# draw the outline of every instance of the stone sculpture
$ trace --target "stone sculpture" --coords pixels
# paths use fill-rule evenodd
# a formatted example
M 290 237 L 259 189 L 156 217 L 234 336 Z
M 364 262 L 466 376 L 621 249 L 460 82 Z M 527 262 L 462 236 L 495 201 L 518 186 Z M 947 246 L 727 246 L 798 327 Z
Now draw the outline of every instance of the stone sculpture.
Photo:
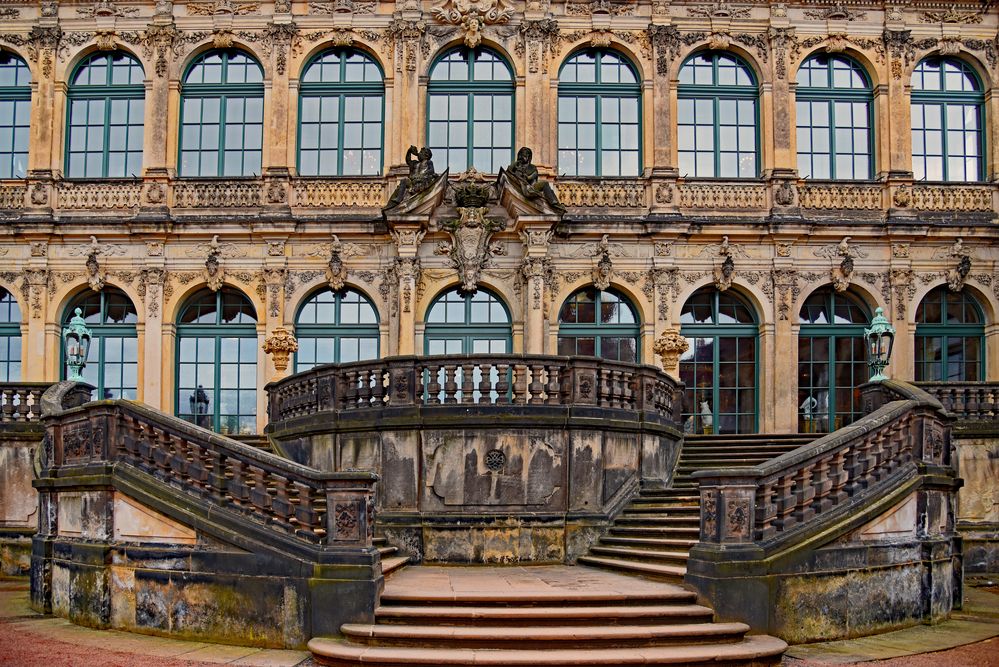
M 438 177 L 432 159 L 432 152 L 427 146 L 418 150 L 413 144 L 408 148 L 406 155 L 406 162 L 409 169 L 409 175 L 401 181 L 390 199 L 386 208 L 392 208 L 403 202 L 424 192 L 430 188 Z

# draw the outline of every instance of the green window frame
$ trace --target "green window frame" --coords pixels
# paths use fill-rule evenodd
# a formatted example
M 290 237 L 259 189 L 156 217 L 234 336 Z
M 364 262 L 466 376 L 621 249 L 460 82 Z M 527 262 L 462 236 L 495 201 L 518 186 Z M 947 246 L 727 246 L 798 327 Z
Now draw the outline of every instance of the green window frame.
M 0 287 L 0 382 L 18 382 L 21 378 L 21 359 L 22 355 L 21 320 L 22 316 L 18 303 L 12 294 L 4 288 Z
M 837 180 L 871 180 L 874 173 L 873 157 L 874 151 L 873 89 L 868 75 L 856 61 L 841 55 L 815 54 L 802 63 L 797 74 L 796 107 L 797 126 L 796 133 L 798 172 L 802 178 Z
M 831 287 L 824 287 L 815 291 L 805 300 L 799 313 L 798 362 L 798 431 L 805 433 L 824 433 L 846 426 L 862 416 L 859 386 L 868 381 L 869 375 L 864 337 L 864 330 L 870 323 L 870 312 L 859 298 L 847 292 L 837 292 Z
M 752 433 L 758 431 L 758 395 L 759 324 L 754 308 L 731 290 L 720 292 L 712 286 L 698 289 L 686 302 L 681 311 L 681 334 L 688 340 L 689 348 L 680 358 L 680 376 L 685 385 L 683 420 L 685 433 Z
M 950 291 L 946 285 L 941 285 L 930 291 L 919 304 L 916 313 L 915 342 L 915 381 L 986 381 L 986 367 L 985 314 L 977 299 L 965 289 L 958 292 Z
M 491 49 L 459 47 L 446 52 L 432 65 L 427 90 L 427 143 L 452 173 L 465 172 L 470 166 L 483 173 L 494 174 L 511 163 L 513 158 L 515 84 L 512 69 L 504 58 Z
M 0 51 L 0 179 L 22 179 L 26 177 L 30 136 L 31 78 L 29 67 L 23 59 L 8 51 Z
M 641 87 L 638 72 L 632 63 L 616 52 L 590 48 L 576 53 L 566 60 L 559 73 L 558 96 L 558 156 L 559 172 L 569 176 L 601 176 L 618 177 L 638 176 L 641 170 Z
M 216 292 L 204 288 L 187 300 L 178 317 L 176 352 L 176 416 L 197 425 L 228 435 L 255 433 L 257 408 L 257 317 L 252 302 L 241 292 L 227 286 Z
M 378 358 L 380 337 L 377 311 L 369 298 L 357 291 L 349 288 L 336 292 L 328 288 L 321 288 L 312 294 L 301 306 L 296 317 L 295 333 L 299 346 L 295 356 L 295 372 L 302 372 L 322 364 L 354 362 Z
M 264 89 L 262 67 L 253 57 L 237 49 L 207 51 L 193 61 L 185 73 L 181 90 L 181 124 L 179 140 L 179 172 L 181 177 L 250 177 L 262 174 L 263 108 Z
M 929 57 L 917 64 L 912 74 L 911 119 L 913 174 L 917 181 L 980 181 L 985 179 L 985 162 L 983 158 L 986 154 L 984 88 L 978 75 L 970 65 L 956 58 Z
M 63 313 L 62 325 L 67 326 L 78 308 L 82 311 L 82 317 L 92 332 L 92 337 L 86 365 L 82 374 L 84 380 L 96 387 L 95 399 L 136 399 L 138 384 L 138 345 L 136 325 L 138 318 L 136 309 L 130 298 L 121 290 L 113 287 L 106 287 L 100 293 L 88 289 L 71 301 Z M 65 379 L 69 374 L 64 362 L 60 371 L 60 379 Z M 60 352 L 60 358 L 65 359 L 64 340 Z
M 711 51 L 695 54 L 686 60 L 679 72 L 677 126 L 678 166 L 681 177 L 710 178 L 757 178 L 760 172 L 759 87 L 753 70 L 745 61 L 732 54 Z
M 602 291 L 590 286 L 578 290 L 567 298 L 559 312 L 559 325 L 557 341 L 558 354 L 565 356 L 579 355 L 599 357 L 603 359 L 633 363 L 639 363 L 641 358 L 639 318 L 633 304 L 626 297 L 613 290 Z
M 136 178 L 142 176 L 145 89 L 143 84 L 144 70 L 136 58 L 122 51 L 111 53 L 95 53 L 81 61 L 74 70 L 68 90 L 68 110 L 66 124 L 66 137 L 65 172 L 68 179 Z
M 355 49 L 331 49 L 313 57 L 303 70 L 299 99 L 298 148 L 298 171 L 301 176 L 373 176 L 382 174 L 384 123 L 384 76 L 380 66 L 368 55 Z

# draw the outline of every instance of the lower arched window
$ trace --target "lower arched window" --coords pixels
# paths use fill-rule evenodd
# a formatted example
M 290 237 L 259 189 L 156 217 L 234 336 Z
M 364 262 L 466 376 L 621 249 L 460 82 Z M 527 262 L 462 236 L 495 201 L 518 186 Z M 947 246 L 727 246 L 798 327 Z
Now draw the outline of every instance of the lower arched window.
M 18 305 L 12 294 L 4 288 L 0 288 L 0 382 L 15 382 L 21 380 L 21 313 Z
M 335 363 L 344 363 L 378 358 L 379 349 L 379 334 L 377 314 L 371 302 L 358 292 L 348 289 L 336 293 L 327 288 L 314 293 L 302 306 L 296 319 L 295 331 L 299 346 L 295 359 L 295 372 L 306 371 L 317 365 Z
M 100 399 L 137 399 L 137 383 L 138 351 L 136 327 L 137 319 L 136 309 L 127 295 L 118 289 L 108 287 L 100 292 L 88 291 L 70 303 L 63 316 L 63 326 L 67 325 L 77 309 L 93 333 L 85 369 L 82 374 L 85 381 L 95 386 L 94 397 Z M 62 377 L 67 377 L 69 371 L 63 364 Z
M 984 314 L 977 300 L 965 290 L 954 292 L 943 285 L 934 289 L 924 297 L 916 311 L 915 354 L 915 381 L 985 381 L 985 363 Z
M 257 319 L 254 307 L 247 297 L 237 290 L 225 287 L 217 292 L 205 289 L 192 296 L 181 310 L 177 325 L 177 345 L 178 373 L 176 409 L 178 416 L 199 426 L 225 434 L 252 434 L 256 431 L 257 371 Z
M 681 335 L 687 338 L 689 349 L 682 356 L 680 362 L 680 378 L 686 384 L 683 419 L 685 433 L 751 433 L 757 431 L 757 388 L 758 324 L 752 307 L 731 291 L 720 292 L 711 286 L 696 291 L 684 305 L 681 312 Z
M 575 292 L 565 301 L 559 313 L 558 354 L 595 356 L 609 360 L 636 363 L 639 359 L 639 339 L 638 318 L 632 305 L 622 296 L 612 291 L 600 291 L 593 287 L 586 287 Z
M 870 321 L 867 310 L 857 298 L 847 293 L 840 293 L 828 287 L 817 291 L 806 299 L 799 314 L 798 365 L 798 432 L 821 433 L 835 430 L 852 422 L 861 415 L 859 386 L 868 380 L 869 374 L 865 355 L 864 330 Z

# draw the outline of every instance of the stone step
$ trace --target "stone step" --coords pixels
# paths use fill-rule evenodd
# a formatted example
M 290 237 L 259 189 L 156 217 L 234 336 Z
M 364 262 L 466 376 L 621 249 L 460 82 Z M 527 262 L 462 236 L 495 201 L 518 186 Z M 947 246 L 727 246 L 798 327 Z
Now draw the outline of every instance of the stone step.
M 378 607 L 375 612 L 376 620 L 380 623 L 425 623 L 430 620 L 447 625 L 532 625 L 536 626 L 590 624 L 595 622 L 619 624 L 657 624 L 709 622 L 713 619 L 713 612 L 710 608 L 694 604 L 673 604 L 669 605 L 631 605 L 557 606 L 443 606 L 439 605 L 413 606 L 390 605 Z
M 667 604 L 695 604 L 697 597 L 693 591 L 671 586 L 671 590 L 634 591 L 611 594 L 599 591 L 593 592 L 583 588 L 571 590 L 561 589 L 522 590 L 458 591 L 422 588 L 411 588 L 404 590 L 386 589 L 380 599 L 381 608 L 392 606 L 437 605 L 471 607 L 489 606 L 503 608 L 569 607 L 658 605 Z
M 647 526 L 640 525 L 636 526 L 612 526 L 609 533 L 616 536 L 641 536 L 680 539 L 685 538 L 698 539 L 700 531 L 698 526 Z
M 443 644 L 450 648 L 556 648 L 560 646 L 572 646 L 578 650 L 599 647 L 616 647 L 682 644 L 731 643 L 740 641 L 750 627 L 742 623 L 696 623 L 692 624 L 638 625 L 541 626 L 522 625 L 514 627 L 381 624 L 345 624 L 341 626 L 342 635 L 354 643 L 384 646 L 424 646 L 435 643 Z
M 602 667 L 638 665 L 646 666 L 681 665 L 778 665 L 787 644 L 780 639 L 763 635 L 745 636 L 740 642 L 721 644 L 712 643 L 687 645 L 596 649 L 581 651 L 574 648 L 526 650 L 518 649 L 462 649 L 446 647 L 417 648 L 413 647 L 374 647 L 333 638 L 318 637 L 311 640 L 308 646 L 318 664 L 336 667 L 355 667 L 370 665 L 385 667 L 401 667 L 405 665 L 430 665 L 440 667 L 456 665 L 470 665 L 490 667 Z
M 398 552 L 398 548 L 393 546 L 385 545 L 379 546 L 375 545 L 377 549 L 380 556 L 384 559 Z
M 697 543 L 698 539 L 675 539 L 643 537 L 628 537 L 606 536 L 600 539 L 599 544 L 627 546 L 627 545 L 656 547 L 666 549 L 672 548 L 689 550 L 690 547 Z
M 396 570 L 406 565 L 409 561 L 411 557 L 403 555 L 401 556 L 394 556 L 387 558 L 383 558 L 381 561 L 383 576 L 387 575 Z
M 631 547 L 618 547 L 598 545 L 590 548 L 590 552 L 599 556 L 619 557 L 668 562 L 681 565 L 685 565 L 689 557 L 688 551 L 670 551 L 662 550 L 642 549 Z
M 620 557 L 612 557 L 582 556 L 578 558 L 578 563 L 593 566 L 611 568 L 674 581 L 682 581 L 686 573 L 686 566 L 644 562 Z
M 625 514 L 632 514 L 637 516 L 656 515 L 681 517 L 694 516 L 699 516 L 700 506 L 696 504 L 684 504 L 650 503 L 636 504 L 634 501 L 627 506 L 623 512 Z
M 615 522 L 615 526 L 632 526 L 636 525 L 681 527 L 693 525 L 699 525 L 700 518 L 699 514 L 677 516 L 671 515 L 654 514 L 624 515 L 618 517 Z

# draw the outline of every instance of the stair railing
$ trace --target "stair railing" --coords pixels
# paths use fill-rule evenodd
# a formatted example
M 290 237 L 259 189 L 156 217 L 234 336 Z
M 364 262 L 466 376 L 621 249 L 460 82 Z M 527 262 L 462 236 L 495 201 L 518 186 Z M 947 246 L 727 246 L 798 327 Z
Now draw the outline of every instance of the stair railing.
M 699 483 L 701 509 L 700 548 L 744 551 L 761 557 L 849 513 L 856 504 L 880 497 L 924 470 L 934 469 L 953 477 L 949 444 L 951 416 L 933 396 L 910 384 L 890 380 L 877 385 L 865 385 L 865 408 L 870 414 L 845 427 L 758 466 L 696 471 L 693 476 Z
M 999 426 L 999 382 L 919 382 L 914 384 L 940 401 L 944 408 L 953 413 L 959 422 L 973 422 L 989 424 L 994 428 Z
M 13 383 L 0 383 L 0 423 L 24 423 L 39 422 L 41 417 L 41 395 L 54 383 L 48 382 L 29 382 Z

